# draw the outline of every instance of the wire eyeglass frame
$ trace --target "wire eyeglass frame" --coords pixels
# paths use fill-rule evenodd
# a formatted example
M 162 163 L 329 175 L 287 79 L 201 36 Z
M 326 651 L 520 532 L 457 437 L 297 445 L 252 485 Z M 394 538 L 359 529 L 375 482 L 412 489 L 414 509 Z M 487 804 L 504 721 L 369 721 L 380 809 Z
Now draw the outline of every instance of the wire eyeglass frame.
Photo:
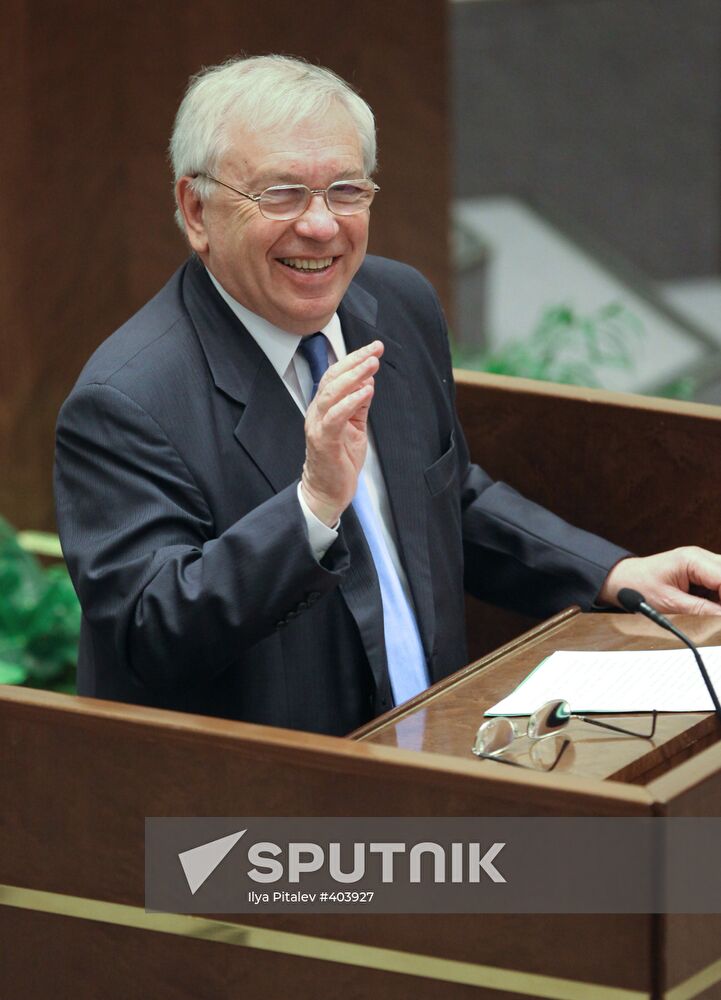
M 561 699 L 555 699 L 544 704 L 529 716 L 526 732 L 520 732 L 512 719 L 501 716 L 489 719 L 479 727 L 471 752 L 477 757 L 534 770 L 552 771 L 560 761 L 571 740 L 565 739 L 554 761 L 547 767 L 534 767 L 499 756 L 510 747 L 515 740 L 525 735 L 536 745 L 539 741 L 554 735 L 567 727 L 572 719 L 625 735 L 648 740 L 652 739 L 656 731 L 657 711 L 653 710 L 650 733 L 640 733 L 615 725 L 572 712 L 568 703 Z
M 262 216 L 271 221 L 291 221 L 301 217 L 307 210 L 313 197 L 322 195 L 328 211 L 335 216 L 344 217 L 359 214 L 369 208 L 380 188 L 376 183 L 366 178 L 361 178 L 335 181 L 326 188 L 312 189 L 303 184 L 293 184 L 273 185 L 266 188 L 258 194 L 250 194 L 232 186 L 208 173 L 201 172 L 193 176 L 209 180 L 257 204 Z M 299 209 L 288 210 L 279 214 L 273 213 L 269 214 L 269 201 L 272 196 L 283 192 L 304 193 L 304 201 Z M 332 205 L 333 192 L 349 186 L 355 187 L 364 194 L 357 201 Z

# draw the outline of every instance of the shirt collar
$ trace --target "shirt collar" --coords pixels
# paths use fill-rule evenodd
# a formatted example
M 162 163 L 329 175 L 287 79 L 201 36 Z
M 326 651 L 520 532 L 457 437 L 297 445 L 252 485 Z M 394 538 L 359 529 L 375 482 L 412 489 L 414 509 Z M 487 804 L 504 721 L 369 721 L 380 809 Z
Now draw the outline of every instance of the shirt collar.
M 289 367 L 293 360 L 302 337 L 283 330 L 248 309 L 236 300 L 227 292 L 210 271 L 206 268 L 211 281 L 221 297 L 247 330 L 264 353 L 280 377 L 284 378 Z M 321 330 L 328 338 L 337 360 L 344 359 L 346 352 L 339 316 L 335 312 L 329 322 Z

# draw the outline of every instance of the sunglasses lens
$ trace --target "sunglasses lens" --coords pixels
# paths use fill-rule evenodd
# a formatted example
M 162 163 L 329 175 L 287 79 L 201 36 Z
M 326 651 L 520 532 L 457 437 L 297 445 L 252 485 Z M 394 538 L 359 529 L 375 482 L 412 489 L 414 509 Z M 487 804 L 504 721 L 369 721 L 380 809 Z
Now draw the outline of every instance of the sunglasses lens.
M 510 746 L 516 736 L 515 728 L 511 720 L 506 718 L 495 718 L 483 723 L 478 731 L 473 748 L 474 752 L 490 754 L 499 753 Z
M 570 705 L 564 700 L 554 700 L 547 703 L 533 713 L 529 719 L 527 732 L 530 739 L 540 739 L 558 732 L 568 724 L 571 716 Z

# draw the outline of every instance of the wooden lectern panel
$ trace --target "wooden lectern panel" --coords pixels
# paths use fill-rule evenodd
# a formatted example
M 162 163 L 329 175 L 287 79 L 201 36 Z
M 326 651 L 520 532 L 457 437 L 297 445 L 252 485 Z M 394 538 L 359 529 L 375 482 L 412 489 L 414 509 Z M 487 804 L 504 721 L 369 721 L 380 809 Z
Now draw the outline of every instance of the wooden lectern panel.
M 144 913 L 144 820 L 146 816 L 649 816 L 666 813 L 721 815 L 721 749 L 706 715 L 675 720 L 676 728 L 662 729 L 653 749 L 629 752 L 626 738 L 584 746 L 585 733 L 574 731 L 575 757 L 566 772 L 547 774 L 478 761 L 465 748 L 486 703 L 507 691 L 544 650 L 564 645 L 659 647 L 666 641 L 628 615 L 580 615 L 572 609 L 482 664 L 474 664 L 426 692 L 410 710 L 398 710 L 367 729 L 364 739 L 344 740 L 22 689 L 0 689 L 0 941 L 10 942 L 0 965 L 0 995 L 32 1000 L 61 995 L 78 1000 L 139 996 L 161 1000 L 192 997 L 282 996 L 291 988 L 297 1000 L 329 996 L 463 1000 L 510 1000 L 536 996 L 564 1000 L 656 1000 L 670 986 L 669 1000 L 715 995 L 721 982 L 719 920 L 637 914 L 605 915 L 372 915 L 233 915 L 190 918 L 179 927 L 170 916 Z M 423 710 L 431 737 L 424 750 L 412 749 L 402 726 Z M 718 622 L 686 619 L 681 623 L 702 641 L 716 641 Z
M 609 613 L 585 615 L 570 609 L 527 636 L 523 641 L 473 664 L 414 701 L 369 723 L 354 735 L 363 742 L 451 755 L 466 760 L 475 760 L 470 750 L 478 727 L 484 720 L 484 712 L 506 696 L 545 658 L 557 650 L 643 650 L 679 648 L 679 641 L 639 615 Z M 565 732 L 572 740 L 557 768 L 558 773 L 645 784 L 658 775 L 670 772 L 683 761 L 719 740 L 719 728 L 713 713 L 666 713 L 659 715 L 655 736 L 649 741 L 597 729 L 573 720 Z M 721 645 L 721 618 L 708 617 L 670 616 L 673 621 L 700 645 Z M 524 737 L 507 756 L 529 766 L 554 758 L 560 736 L 549 740 L 546 753 L 539 744 L 531 755 L 532 742 Z M 651 718 L 647 715 L 616 717 L 603 715 L 603 719 L 643 731 Z M 479 769 L 498 768 L 497 762 L 478 760 Z M 721 803 L 721 775 L 711 795 Z
M 176 997 L 185 981 L 194 996 L 235 997 L 240 983 L 247 996 L 279 996 L 278 982 L 291 983 L 297 1000 L 316 1000 L 317 996 L 482 998 L 543 995 L 549 976 L 571 996 L 587 982 L 648 993 L 652 963 L 651 918 L 633 916 L 328 915 L 228 916 L 223 925 L 238 928 L 236 943 L 191 940 L 117 922 L 100 928 L 108 904 L 123 903 L 134 919 L 143 920 L 144 816 L 399 815 L 475 816 L 488 815 L 648 815 L 652 805 L 644 789 L 572 777 L 478 768 L 476 761 L 32 691 L 0 690 L 0 794 L 5 808 L 0 833 L 0 885 L 51 896 L 51 900 L 77 900 L 90 925 L 64 911 L 43 914 L 42 898 L 33 920 L 14 905 L 0 905 L 0 939 L 14 942 L 9 960 L 0 970 L 0 995 L 46 998 L 70 968 L 74 1000 L 106 995 L 112 999 L 131 974 L 140 996 Z M 248 935 L 257 931 L 269 935 L 274 962 Z M 36 947 L 46 931 L 61 943 L 47 948 L 38 964 Z M 294 952 L 271 936 L 281 930 L 306 951 Z M 367 970 L 355 965 L 345 946 L 360 946 Z M 392 972 L 382 965 L 389 960 L 401 964 Z M 603 953 L 594 946 L 599 934 L 605 941 Z

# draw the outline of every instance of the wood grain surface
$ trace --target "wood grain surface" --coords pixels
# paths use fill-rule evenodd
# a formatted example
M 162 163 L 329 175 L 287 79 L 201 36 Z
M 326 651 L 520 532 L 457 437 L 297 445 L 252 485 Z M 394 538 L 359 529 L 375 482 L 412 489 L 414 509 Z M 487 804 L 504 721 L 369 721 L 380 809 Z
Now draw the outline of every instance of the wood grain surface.
M 679 641 L 639 615 L 607 613 L 560 615 L 554 628 L 553 620 L 505 653 L 493 654 L 449 679 L 435 696 L 434 689 L 418 700 L 415 708 L 402 707 L 376 720 L 355 735 L 363 741 L 377 745 L 406 747 L 473 760 L 471 749 L 477 728 L 484 720 L 484 712 L 510 693 L 545 658 L 557 650 L 646 650 L 682 648 Z M 555 772 L 644 785 L 662 775 L 673 774 L 667 797 L 679 811 L 681 798 L 691 795 L 696 782 L 677 770 L 679 765 L 720 740 L 721 728 L 713 713 L 661 713 L 653 740 L 645 740 L 609 732 L 572 720 L 562 734 L 572 739 Z M 551 763 L 560 745 L 561 735 L 535 744 L 523 735 L 507 756 L 529 767 Z M 672 620 L 700 645 L 721 645 L 721 618 L 672 616 Z M 604 721 L 640 731 L 648 730 L 651 716 L 642 714 L 629 716 L 598 716 Z M 721 779 L 717 775 L 710 796 L 721 804 Z M 504 768 L 496 762 L 479 760 L 479 768 Z M 660 781 L 653 786 L 655 795 L 663 796 L 666 786 Z M 517 727 L 523 732 L 526 719 L 520 718 Z

